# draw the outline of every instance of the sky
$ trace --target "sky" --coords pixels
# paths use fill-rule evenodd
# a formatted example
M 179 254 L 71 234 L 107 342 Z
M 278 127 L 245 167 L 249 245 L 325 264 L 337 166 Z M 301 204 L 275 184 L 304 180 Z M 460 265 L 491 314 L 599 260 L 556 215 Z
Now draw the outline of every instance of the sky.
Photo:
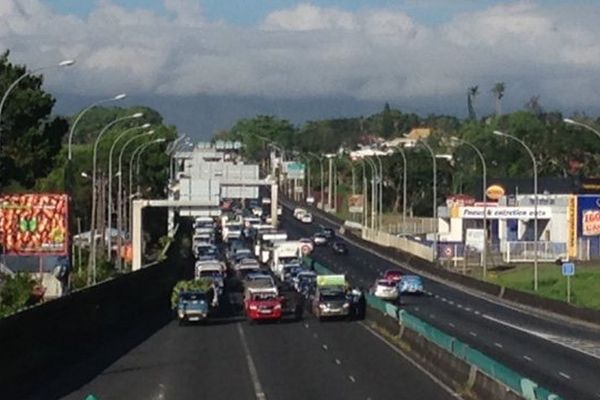
M 11 49 L 11 60 L 35 68 L 73 57 L 78 62 L 67 70 L 48 70 L 45 74 L 45 87 L 57 97 L 57 111 L 70 114 L 101 98 L 127 91 L 131 101 L 146 103 L 161 111 L 168 121 L 204 137 L 228 127 L 241 117 L 250 117 L 253 113 L 276 114 L 299 123 L 309 118 L 364 115 L 381 108 L 386 101 L 403 110 L 427 114 L 435 112 L 466 116 L 465 96 L 468 86 L 479 85 L 480 93 L 475 103 L 480 114 L 491 113 L 495 102 L 490 90 L 496 81 L 507 85 L 502 109 L 508 112 L 522 108 L 529 98 L 539 95 L 544 108 L 566 112 L 600 113 L 600 23 L 600 0 L 523 0 L 507 1 L 485 0 L 327 0 L 298 2 L 287 0 L 0 0 L 0 49 Z

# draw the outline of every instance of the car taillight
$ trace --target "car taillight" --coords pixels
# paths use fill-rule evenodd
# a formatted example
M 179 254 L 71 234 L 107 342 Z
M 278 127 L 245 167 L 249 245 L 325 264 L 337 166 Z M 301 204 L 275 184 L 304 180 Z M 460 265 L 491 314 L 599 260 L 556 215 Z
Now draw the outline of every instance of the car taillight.
M 259 308 L 255 305 L 250 305 L 249 308 L 251 310 L 256 310 Z
M 281 304 L 276 304 L 278 305 L 275 305 L 274 309 L 277 310 L 281 309 L 281 307 L 282 309 Z

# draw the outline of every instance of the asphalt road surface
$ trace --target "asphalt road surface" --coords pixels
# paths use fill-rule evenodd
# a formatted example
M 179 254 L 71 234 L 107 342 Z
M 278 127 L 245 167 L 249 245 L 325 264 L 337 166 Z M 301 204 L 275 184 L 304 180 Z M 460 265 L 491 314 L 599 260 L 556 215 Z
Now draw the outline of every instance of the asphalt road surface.
M 119 339 L 99 348 L 93 357 L 65 371 L 41 384 L 29 398 L 34 399 L 52 399 L 81 400 L 92 394 L 99 400 L 185 400 L 210 399 L 214 400 L 251 399 L 264 400 L 373 399 L 451 399 L 456 397 L 452 391 L 440 384 L 427 373 L 407 360 L 396 350 L 358 321 L 331 321 L 319 322 L 306 312 L 303 321 L 250 324 L 230 305 L 224 314 L 207 324 L 190 325 L 181 327 L 163 310 L 157 310 L 156 319 L 139 321 L 132 330 Z
M 403 308 L 501 362 L 567 399 L 600 399 L 600 331 L 577 326 L 526 313 L 473 295 L 434 281 L 424 279 L 425 296 L 403 296 Z M 313 254 L 314 258 L 336 272 L 346 273 L 352 284 L 369 288 L 380 274 L 387 269 L 398 269 L 398 265 L 347 242 L 349 247 L 349 254 L 345 256 L 335 255 L 328 247 L 318 247 Z M 315 216 L 314 224 L 304 224 L 294 219 L 290 211 L 285 209 L 283 219 L 283 226 L 293 238 L 308 237 L 319 230 L 320 226 L 335 227 L 331 223 Z

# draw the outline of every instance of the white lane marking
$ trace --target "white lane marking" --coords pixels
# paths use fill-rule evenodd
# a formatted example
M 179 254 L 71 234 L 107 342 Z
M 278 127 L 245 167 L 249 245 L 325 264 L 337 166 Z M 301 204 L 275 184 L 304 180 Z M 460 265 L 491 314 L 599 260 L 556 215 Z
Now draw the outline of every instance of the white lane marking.
M 483 314 L 482 317 L 489 320 L 497 323 L 528 334 L 545 340 L 549 342 L 569 349 L 595 358 L 600 359 L 599 355 L 592 353 L 570 345 L 553 339 L 550 335 L 540 332 L 524 328 L 496 318 L 490 316 L 486 314 Z
M 448 304 L 453 305 L 455 304 L 454 301 L 449 300 L 448 303 Z
M 305 323 L 304 326 L 305 328 L 309 328 L 309 324 L 307 323 Z
M 422 366 L 422 365 L 409 357 L 397 347 L 390 343 L 382 336 L 371 328 L 362 322 L 358 323 L 365 329 L 377 338 L 383 343 L 391 349 L 432 380 L 436 384 L 452 396 L 458 399 L 462 399 L 462 397 L 457 393 L 449 386 L 447 385 Z
M 462 304 L 457 304 L 455 305 L 459 308 L 463 308 Z
M 260 382 L 255 364 L 250 352 L 243 329 L 241 324 L 237 324 L 237 328 L 240 338 L 241 343 L 245 354 L 248 368 L 255 392 L 255 396 L 257 400 L 265 400 L 267 399 Z
M 435 315 L 433 314 L 429 314 L 429 317 L 433 319 L 435 318 Z
M 563 372 L 559 372 L 559 375 L 565 378 L 565 379 L 569 379 L 570 381 L 571 377 L 569 375 Z
M 325 344 L 323 344 L 322 347 L 324 350 L 328 350 L 328 346 Z
M 315 339 L 318 338 L 318 334 L 316 333 L 314 333 L 313 336 Z
M 450 327 L 455 328 L 455 324 L 454 324 L 450 322 L 449 325 Z
M 419 307 L 415 307 L 415 311 L 419 311 Z
M 348 377 L 350 381 L 354 383 L 356 382 L 355 378 L 351 375 L 348 376 Z
M 472 310 L 473 309 L 469 307 L 465 307 L 465 309 L 467 312 L 471 312 Z
M 472 331 L 470 331 L 469 334 L 474 337 L 477 337 L 477 333 L 476 333 Z
M 499 348 L 503 348 L 503 345 L 497 342 L 495 342 L 494 345 L 495 346 Z
M 479 311 L 475 310 L 474 313 L 476 315 L 481 315 L 481 313 Z
M 434 298 L 439 299 L 440 297 L 440 296 L 436 294 L 435 296 L 434 294 Z
M 530 357 L 526 355 L 524 355 L 523 358 L 528 361 L 532 361 L 534 360 Z
M 337 365 L 341 365 L 341 361 L 340 360 L 336 358 L 335 361 L 335 362 Z
M 444 297 L 441 298 L 442 302 L 447 302 L 447 299 Z

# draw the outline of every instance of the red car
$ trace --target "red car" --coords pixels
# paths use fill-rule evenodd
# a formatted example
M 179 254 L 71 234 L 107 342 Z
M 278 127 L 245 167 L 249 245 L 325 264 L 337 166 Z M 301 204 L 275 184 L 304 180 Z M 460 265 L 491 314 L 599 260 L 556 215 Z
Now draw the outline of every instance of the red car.
M 250 321 L 265 320 L 276 320 L 282 318 L 282 303 L 277 293 L 271 290 L 262 290 L 248 290 L 246 294 L 245 307 L 246 315 Z
M 383 279 L 397 283 L 401 280 L 403 275 L 404 275 L 404 272 L 400 270 L 386 270 L 383 276 Z

